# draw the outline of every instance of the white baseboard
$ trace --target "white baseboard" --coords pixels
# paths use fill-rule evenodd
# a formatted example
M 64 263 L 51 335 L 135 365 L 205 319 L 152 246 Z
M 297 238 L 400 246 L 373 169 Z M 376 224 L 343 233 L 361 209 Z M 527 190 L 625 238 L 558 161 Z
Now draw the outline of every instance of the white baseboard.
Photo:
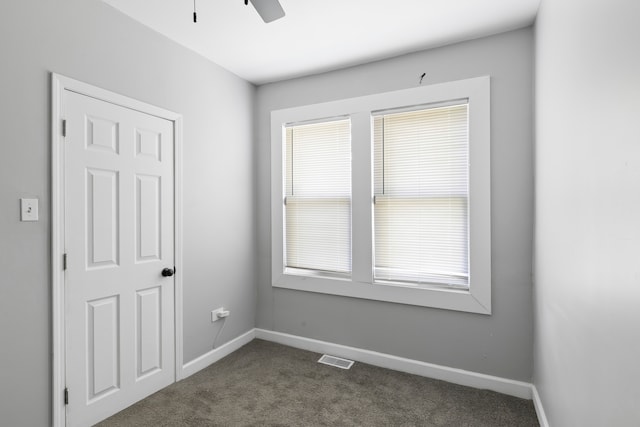
M 538 420 L 541 427 L 549 427 L 549 425 L 544 409 L 543 405 L 536 387 L 535 385 L 532 385 L 532 389 L 533 401 L 537 416 L 538 416 Z
M 526 399 L 532 399 L 540 422 L 541 427 L 549 427 L 545 415 L 540 398 L 535 387 L 528 383 L 425 362 L 400 357 L 392 355 L 293 335 L 255 328 L 215 349 L 183 365 L 179 379 L 184 379 L 225 357 L 256 338 L 318 353 L 326 353 L 337 356 L 376 366 L 467 386 L 482 389 L 486 389 L 513 396 Z
M 228 342 L 219 347 L 212 350 L 199 357 L 184 364 L 180 373 L 178 380 L 186 378 L 205 368 L 242 347 L 253 340 L 255 337 L 255 329 L 252 329 L 247 332 Z
M 255 337 L 261 339 L 278 343 L 292 347 L 320 353 L 326 353 L 380 367 L 422 376 L 480 389 L 486 389 L 513 396 L 526 399 L 532 399 L 532 385 L 528 383 L 434 364 L 414 360 L 368 350 L 361 349 L 293 335 L 255 328 Z

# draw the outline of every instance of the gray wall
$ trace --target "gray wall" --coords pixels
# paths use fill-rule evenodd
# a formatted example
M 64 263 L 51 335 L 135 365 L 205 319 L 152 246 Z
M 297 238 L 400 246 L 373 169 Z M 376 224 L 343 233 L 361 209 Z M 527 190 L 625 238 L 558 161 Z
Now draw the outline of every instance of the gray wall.
M 535 372 L 534 380 L 551 426 L 640 426 L 639 384 L 640 378 L 640 235 L 640 85 L 639 25 L 640 4 L 637 0 L 543 0 L 536 24 L 536 164 Z
M 232 310 L 218 345 L 254 327 L 255 305 L 254 193 L 252 125 L 255 88 L 246 82 L 135 22 L 97 0 L 3 1 L 0 7 L 0 110 L 2 149 L 0 157 L 0 362 L 0 424 L 8 426 L 50 426 L 51 343 L 50 218 L 50 93 L 49 72 L 53 71 L 184 114 L 184 234 L 185 362 L 211 349 L 217 325 L 210 324 L 210 310 L 224 304 Z M 41 218 L 37 223 L 19 223 L 19 197 L 31 196 L 40 198 Z
M 512 32 L 319 75 L 260 86 L 257 93 L 257 188 L 258 268 L 258 327 L 372 350 L 433 363 L 529 382 L 532 370 L 532 244 L 533 202 L 532 147 L 533 119 L 533 34 L 531 28 Z M 488 316 L 288 290 L 271 288 L 270 167 L 269 115 L 271 110 L 413 87 L 423 72 L 427 73 L 424 84 L 434 83 L 487 75 L 492 77 L 492 219 L 493 316 Z

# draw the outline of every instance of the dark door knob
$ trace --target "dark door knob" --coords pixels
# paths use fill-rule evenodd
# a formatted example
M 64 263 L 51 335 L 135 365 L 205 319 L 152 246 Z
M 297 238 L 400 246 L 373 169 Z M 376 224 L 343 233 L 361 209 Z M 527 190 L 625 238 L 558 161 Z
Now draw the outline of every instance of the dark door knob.
M 163 277 L 170 277 L 174 275 L 174 269 L 168 268 L 164 268 L 161 273 Z

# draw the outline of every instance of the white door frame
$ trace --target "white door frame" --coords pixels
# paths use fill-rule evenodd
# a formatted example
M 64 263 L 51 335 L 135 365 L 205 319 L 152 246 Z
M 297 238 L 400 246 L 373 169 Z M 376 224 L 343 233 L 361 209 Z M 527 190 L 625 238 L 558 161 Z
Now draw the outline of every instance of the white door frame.
M 66 423 L 66 415 L 64 399 L 65 379 L 65 279 L 63 263 L 64 245 L 64 199 L 65 195 L 64 178 L 64 144 L 63 127 L 64 113 L 62 103 L 64 91 L 70 91 L 168 120 L 174 123 L 174 255 L 176 271 L 174 276 L 175 290 L 174 306 L 175 316 L 175 381 L 182 379 L 183 357 L 183 330 L 182 235 L 182 116 L 176 113 L 57 74 L 51 73 L 52 93 L 52 114 L 51 129 L 52 151 L 51 218 L 52 240 L 52 309 L 53 361 L 52 391 L 53 427 L 64 427 Z

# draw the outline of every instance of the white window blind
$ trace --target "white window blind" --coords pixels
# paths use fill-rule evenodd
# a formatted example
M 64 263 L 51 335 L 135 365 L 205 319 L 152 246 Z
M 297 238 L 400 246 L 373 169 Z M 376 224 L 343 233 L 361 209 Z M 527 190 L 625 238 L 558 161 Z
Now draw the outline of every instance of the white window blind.
M 402 111 L 378 113 L 373 115 L 374 137 L 374 230 L 375 247 L 374 276 L 376 280 L 425 284 L 437 284 L 468 288 L 469 283 L 468 246 L 468 101 L 460 101 L 453 104 L 434 106 L 413 111 Z
M 347 274 L 351 272 L 351 128 L 349 119 L 341 119 L 318 123 L 286 126 L 285 179 L 285 268 L 290 269 L 298 269 L 310 272 Z

